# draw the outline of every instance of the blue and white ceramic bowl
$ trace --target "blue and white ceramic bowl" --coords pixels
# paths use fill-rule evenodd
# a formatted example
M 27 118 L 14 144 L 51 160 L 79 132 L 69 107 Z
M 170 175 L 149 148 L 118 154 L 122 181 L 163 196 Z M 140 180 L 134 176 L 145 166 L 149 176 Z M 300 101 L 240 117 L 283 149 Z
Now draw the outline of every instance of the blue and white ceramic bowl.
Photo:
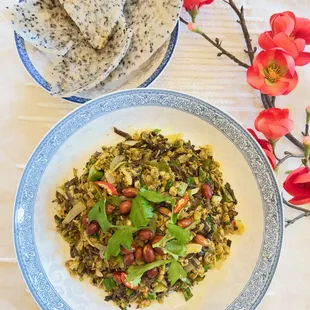
M 140 70 L 138 70 L 131 75 L 131 80 L 129 85 L 125 85 L 124 88 L 144 88 L 148 86 L 156 80 L 164 70 L 170 61 L 175 49 L 178 40 L 179 30 L 179 22 L 172 33 L 169 41 L 158 51 L 154 55 L 146 67 L 142 66 Z M 47 59 L 42 53 L 25 43 L 24 39 L 15 32 L 15 42 L 19 56 L 24 66 L 33 79 L 42 87 L 46 90 L 50 92 L 50 85 L 47 80 L 43 77 L 41 72 L 43 71 L 46 65 Z M 92 95 L 89 91 L 86 96 L 81 97 L 73 96 L 62 99 L 64 99 L 75 103 L 82 104 L 92 99 Z M 98 94 L 94 96 L 98 97 Z
M 245 224 L 246 230 L 243 236 L 234 236 L 230 255 L 220 268 L 208 272 L 205 280 L 193 289 L 194 296 L 187 304 L 181 294 L 172 294 L 163 305 L 155 304 L 149 309 L 171 309 L 248 310 L 255 309 L 262 299 L 270 284 L 276 269 L 281 249 L 283 230 L 283 217 L 280 193 L 272 170 L 263 152 L 247 131 L 228 115 L 213 106 L 193 97 L 172 91 L 145 89 L 138 89 L 109 94 L 94 100 L 75 110 L 58 123 L 44 138 L 33 153 L 24 171 L 16 196 L 14 216 L 14 236 L 16 252 L 20 268 L 31 293 L 41 309 L 51 309 L 73 310 L 117 309 L 114 305 L 104 301 L 104 293 L 88 283 L 72 278 L 67 271 L 64 264 L 69 257 L 69 247 L 55 230 L 53 201 L 56 187 L 72 176 L 72 167 L 82 168 L 90 155 L 104 144 L 113 144 L 121 139 L 112 132 L 112 126 L 131 132 L 137 130 L 161 128 L 163 134 L 182 133 L 184 139 L 189 139 L 196 145 L 212 144 L 214 151 L 214 156 L 221 163 L 224 179 L 231 184 L 239 201 L 238 206 L 239 217 Z

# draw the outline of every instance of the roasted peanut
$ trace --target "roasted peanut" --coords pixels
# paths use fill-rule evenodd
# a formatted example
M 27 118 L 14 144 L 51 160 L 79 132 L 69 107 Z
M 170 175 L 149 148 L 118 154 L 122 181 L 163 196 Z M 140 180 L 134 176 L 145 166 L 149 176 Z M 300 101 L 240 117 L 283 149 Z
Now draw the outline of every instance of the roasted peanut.
M 162 235 L 155 235 L 155 236 L 152 240 L 152 244 L 155 244 L 159 242 L 160 240 L 164 238 L 164 236 Z
M 134 254 L 132 253 L 124 255 L 123 260 L 125 264 L 126 265 L 128 266 L 133 264 L 135 260 Z
M 131 250 L 128 250 L 123 247 L 121 247 L 121 254 L 123 255 L 127 255 L 132 253 L 136 250 L 136 246 L 134 245 L 132 245 L 131 248 Z
M 162 235 L 156 235 L 152 240 L 152 244 L 156 244 L 157 243 L 163 238 L 165 237 Z M 154 249 L 154 250 L 157 254 L 162 255 L 164 255 L 164 253 L 162 249 L 158 247 L 157 247 L 155 248 Z
M 159 209 L 158 207 L 158 212 L 169 217 L 171 216 L 171 211 L 168 209 L 164 207 L 160 207 Z
M 177 225 L 183 228 L 185 228 L 191 225 L 193 221 L 191 218 L 183 218 L 185 219 L 178 220 L 177 224 L 179 224 Z
M 137 248 L 135 252 L 135 256 L 136 260 L 140 260 L 141 259 L 143 255 L 143 251 L 142 248 L 138 247 L 140 248 Z
M 136 197 L 138 193 L 138 189 L 134 187 L 129 187 L 122 190 L 123 195 L 127 198 L 132 198 Z
M 114 281 L 118 284 L 122 284 L 121 276 L 121 272 L 115 272 L 113 275 L 113 277 Z
M 138 233 L 137 237 L 141 240 L 146 241 L 152 239 L 154 234 L 153 233 L 152 231 L 147 229 L 142 229 L 144 230 L 140 230 Z
M 88 225 L 88 226 L 86 231 L 88 235 L 91 235 L 97 233 L 99 229 L 99 225 L 98 222 L 94 221 L 92 222 Z
M 150 263 L 154 261 L 155 261 L 155 254 L 153 248 L 152 249 L 151 245 L 148 244 L 144 246 L 143 251 L 143 258 L 145 262 Z
M 158 273 L 158 268 L 154 268 L 150 270 L 147 272 L 147 277 L 151 279 L 153 279 L 157 277 Z
M 121 202 L 119 206 L 119 212 L 122 214 L 126 214 L 130 212 L 132 206 L 132 202 L 127 200 L 122 202 Z
M 201 245 L 204 247 L 208 246 L 209 243 L 207 239 L 203 236 L 199 234 L 198 234 L 194 237 L 193 242 Z
M 108 215 L 112 214 L 115 208 L 113 205 L 109 204 L 107 204 L 106 207 L 106 214 Z
M 207 184 L 203 184 L 201 187 L 202 196 L 209 199 L 211 198 L 213 194 L 211 189 L 209 185 Z
M 83 215 L 81 218 L 81 222 L 84 227 L 87 228 L 90 222 L 89 223 L 89 219 L 87 215 Z

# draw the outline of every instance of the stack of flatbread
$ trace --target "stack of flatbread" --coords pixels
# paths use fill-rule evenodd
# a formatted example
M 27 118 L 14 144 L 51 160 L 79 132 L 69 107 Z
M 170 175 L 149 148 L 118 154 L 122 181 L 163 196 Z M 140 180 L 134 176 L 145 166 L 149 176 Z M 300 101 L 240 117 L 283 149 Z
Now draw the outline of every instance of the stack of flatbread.
M 61 96 L 78 95 L 85 92 L 104 93 L 115 85 L 119 86 L 125 84 L 134 72 L 148 63 L 153 55 L 162 47 L 169 38 L 177 22 L 182 0 L 29 0 L 9 8 L 7 12 L 15 31 L 27 42 L 46 54 L 58 55 L 52 65 L 50 82 L 51 88 L 51 94 Z

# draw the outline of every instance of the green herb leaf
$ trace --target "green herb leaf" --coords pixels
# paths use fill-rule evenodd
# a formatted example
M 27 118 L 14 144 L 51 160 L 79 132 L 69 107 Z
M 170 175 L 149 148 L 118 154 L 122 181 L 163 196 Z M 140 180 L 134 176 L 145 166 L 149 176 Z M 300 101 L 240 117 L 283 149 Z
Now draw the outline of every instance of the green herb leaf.
M 193 177 L 188 177 L 186 181 L 187 184 L 190 185 L 194 185 L 195 184 L 194 179 Z
M 284 172 L 286 173 L 284 174 L 289 174 L 294 170 L 288 170 Z
M 148 294 L 147 298 L 150 300 L 156 300 L 156 293 L 154 292 L 152 292 Z
M 201 168 L 203 167 L 199 167 L 199 176 L 198 178 L 200 183 L 205 183 L 205 182 L 207 178 L 206 172 Z
M 221 201 L 226 202 L 233 202 L 234 200 L 233 198 L 227 189 L 223 186 L 222 185 L 221 189 L 223 200 Z
M 119 206 L 122 201 L 124 201 L 124 199 L 123 199 L 118 196 L 108 196 L 108 203 L 109 203 L 116 207 Z
M 153 216 L 153 209 L 151 205 L 148 201 L 148 200 L 143 197 L 142 197 L 139 193 L 134 200 L 133 198 L 132 205 L 132 206 L 130 214 L 130 219 L 133 225 L 134 226 L 138 228 L 142 227 L 147 226 L 150 220 Z
M 106 291 L 109 292 L 111 292 L 113 289 L 114 287 L 115 289 L 116 285 L 115 281 L 111 278 L 105 278 L 103 281 L 104 286 Z
M 117 256 L 120 252 L 120 247 L 122 246 L 126 249 L 130 251 L 133 240 L 133 233 L 137 231 L 137 229 L 133 227 L 125 226 L 121 229 L 116 231 L 109 240 L 108 243 L 104 258 L 107 260 L 112 256 Z
M 211 264 L 207 264 L 203 266 L 206 273 L 211 267 Z
M 172 240 L 174 241 L 167 242 L 165 248 L 169 254 L 173 256 L 176 259 L 178 259 L 179 256 L 184 257 L 182 256 L 186 256 L 187 251 L 187 247 L 183 244 L 176 240 Z
M 175 215 L 172 211 L 171 218 L 171 222 L 174 224 L 176 224 L 179 216 L 180 214 L 180 212 L 176 214 Z M 169 199 L 171 200 L 167 200 L 171 203 L 171 210 L 174 210 L 174 208 L 176 204 L 176 200 L 171 198 Z
M 171 264 L 171 265 L 168 272 L 168 278 L 170 282 L 171 286 L 173 286 L 179 279 L 186 278 L 187 274 L 186 273 L 180 264 L 177 260 L 174 260 Z
M 141 188 L 140 191 L 139 195 L 140 195 L 149 201 L 154 203 L 158 203 L 163 202 L 167 200 L 167 197 L 166 197 L 155 191 L 146 190 L 145 188 Z
M 189 232 L 178 226 L 174 224 L 170 223 L 168 225 L 168 229 L 171 234 L 182 244 L 186 244 L 191 240 L 191 236 L 190 232 Z
M 89 211 L 88 215 L 89 221 L 93 221 L 96 220 L 99 224 L 103 232 L 106 232 L 113 226 L 109 221 L 106 214 L 106 199 L 102 200 L 104 201 L 100 201 Z
M 161 131 L 161 129 L 154 129 L 153 132 L 156 132 L 154 133 L 159 134 Z
M 211 226 L 212 226 L 212 219 L 210 215 L 209 214 L 206 218 L 206 222 Z
M 183 292 L 184 297 L 186 301 L 187 301 L 193 297 L 193 295 L 190 289 L 191 288 L 186 288 Z
M 173 185 L 173 182 L 170 180 L 168 180 L 165 188 L 168 192 Z
M 93 182 L 99 181 L 103 176 L 103 172 L 102 172 L 98 170 L 93 166 L 92 166 L 89 171 L 89 180 Z
M 127 276 L 126 281 L 132 283 L 132 285 L 137 286 L 141 281 L 141 279 L 144 273 L 154 268 L 171 263 L 174 260 L 159 260 L 152 263 L 147 264 L 138 266 L 133 266 L 129 267 Z

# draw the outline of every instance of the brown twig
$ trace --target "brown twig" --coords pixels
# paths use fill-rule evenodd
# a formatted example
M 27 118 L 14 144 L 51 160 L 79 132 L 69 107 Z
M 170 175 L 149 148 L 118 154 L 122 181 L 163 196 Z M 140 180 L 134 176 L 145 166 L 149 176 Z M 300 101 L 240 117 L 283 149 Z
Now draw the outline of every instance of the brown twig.
M 244 16 L 244 10 L 242 5 L 240 9 L 240 11 L 234 2 L 233 0 L 222 0 L 226 3 L 234 10 L 240 20 L 236 21 L 240 24 L 242 29 L 245 41 L 247 46 L 247 49 L 246 53 L 248 54 L 251 64 L 253 64 L 254 56 L 257 49 L 257 47 L 253 48 L 252 43 L 246 23 Z M 262 102 L 263 104 L 265 109 L 272 108 L 276 107 L 275 106 L 275 102 L 276 98 L 275 96 L 270 96 L 262 94 L 261 95 Z M 290 133 L 286 135 L 286 138 L 291 141 L 294 145 L 301 149 L 305 148 L 304 147 L 302 143 Z
M 304 154 L 293 154 L 289 152 L 285 152 L 285 155 L 287 155 L 280 160 L 279 161 L 277 164 L 277 166 L 278 166 L 284 163 L 287 159 L 292 158 L 303 158 L 304 156 Z
M 287 201 L 282 196 L 282 200 L 285 205 L 291 208 L 305 213 L 310 212 L 310 210 L 305 208 L 299 207 L 292 204 Z
M 249 68 L 249 65 L 243 62 L 223 48 L 221 45 L 222 42 L 217 38 L 216 38 L 214 42 L 209 36 L 199 29 L 197 28 L 192 31 L 199 34 L 204 38 L 211 44 L 219 50 L 222 51 L 216 55 L 220 56 L 219 57 L 223 55 L 227 56 L 229 58 L 239 65 L 240 66 L 245 68 Z M 180 16 L 180 21 L 186 25 L 190 24 Z
M 285 228 L 286 228 L 291 225 L 295 223 L 297 221 L 305 217 L 306 217 L 310 216 L 310 211 L 306 212 L 305 212 L 300 215 L 296 217 L 291 220 L 286 220 L 286 223 Z
M 246 23 L 244 15 L 244 10 L 243 6 L 241 6 L 240 11 L 234 2 L 233 0 L 222 0 L 226 3 L 234 10 L 237 15 L 239 19 L 237 21 L 240 25 L 242 29 L 247 47 L 247 50 L 244 51 L 248 54 L 251 64 L 253 64 L 254 56 L 257 50 L 257 48 L 252 46 L 252 42 Z

